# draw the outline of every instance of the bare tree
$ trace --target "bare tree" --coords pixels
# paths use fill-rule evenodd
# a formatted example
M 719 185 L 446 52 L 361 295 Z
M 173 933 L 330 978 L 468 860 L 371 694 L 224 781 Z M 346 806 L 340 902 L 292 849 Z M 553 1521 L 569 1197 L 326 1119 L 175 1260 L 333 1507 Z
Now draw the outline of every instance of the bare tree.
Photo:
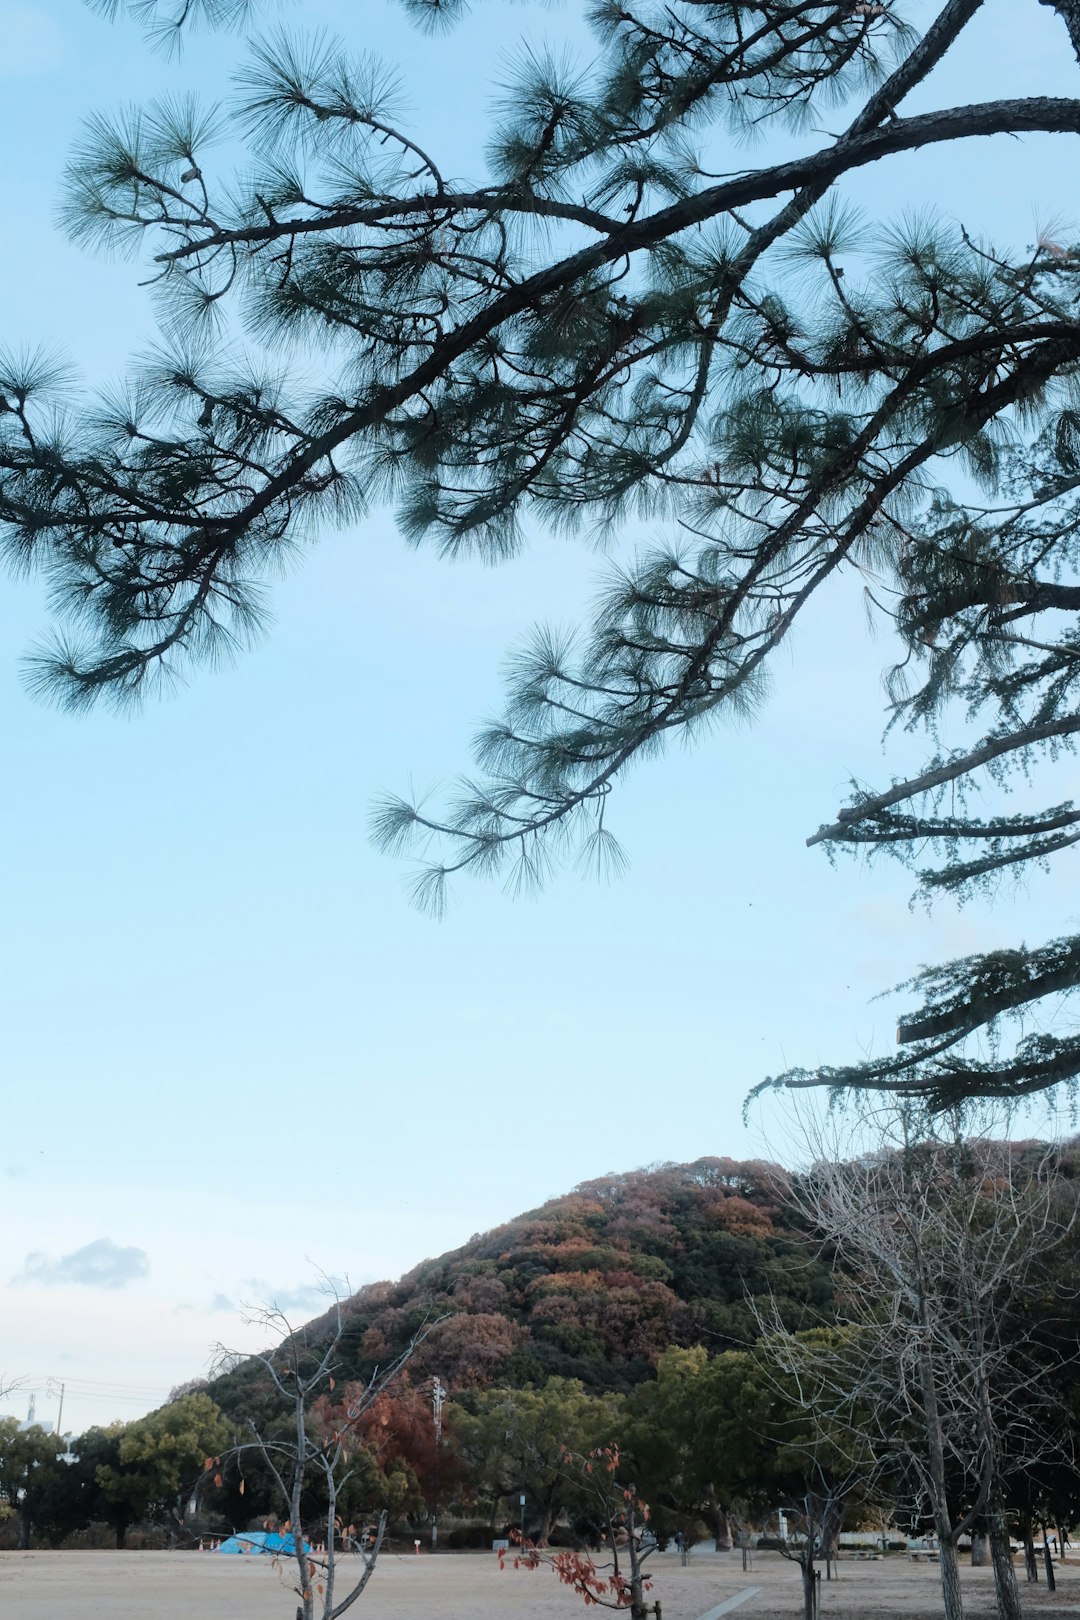
M 832 1579 L 844 1517 L 853 1504 L 873 1502 L 887 1461 L 869 1436 L 858 1399 L 838 1400 L 834 1362 L 841 1334 L 829 1327 L 794 1334 L 785 1328 L 777 1305 L 763 1306 L 753 1302 L 760 1335 L 753 1354 L 771 1398 L 766 1438 L 774 1450 L 773 1465 L 779 1489 L 772 1492 L 772 1504 L 779 1514 L 779 1552 L 797 1565 L 801 1571 L 804 1620 L 818 1620 L 820 1609 L 820 1574 L 816 1566 L 823 1561 Z
M 994 1139 L 989 1129 L 965 1136 L 957 1119 L 944 1127 L 902 1107 L 868 1115 L 877 1139 L 874 1149 L 852 1157 L 818 1134 L 816 1163 L 790 1184 L 790 1197 L 805 1219 L 835 1247 L 841 1333 L 823 1336 L 787 1334 L 770 1322 L 773 1351 L 812 1395 L 807 1408 L 833 1438 L 845 1428 L 863 1435 L 877 1456 L 888 1461 L 913 1510 L 929 1508 L 938 1540 L 945 1620 L 961 1620 L 958 1538 L 984 1524 L 990 1544 L 1000 1620 L 1017 1620 L 1020 1610 L 1004 1506 L 1009 1470 L 1030 1466 L 1050 1447 L 1040 1386 L 1044 1370 L 1024 1356 L 1018 1310 L 1037 1277 L 1041 1260 L 1072 1221 L 1053 1196 L 1051 1151 Z
M 334 1390 L 339 1363 L 338 1351 L 344 1325 L 340 1299 L 335 1297 L 330 1316 L 330 1337 L 325 1339 L 326 1318 L 295 1330 L 283 1311 L 272 1305 L 249 1314 L 247 1320 L 271 1331 L 278 1341 L 275 1347 L 250 1358 L 261 1364 L 292 1417 L 292 1435 L 279 1439 L 262 1432 L 254 1420 L 248 1420 L 252 1439 L 236 1446 L 231 1453 L 242 1473 L 245 1456 L 256 1455 L 268 1470 L 280 1500 L 296 1566 L 297 1620 L 337 1620 L 359 1599 L 372 1575 L 386 1534 L 387 1514 L 382 1508 L 371 1527 L 344 1522 L 337 1509 L 362 1443 L 356 1431 L 361 1417 L 399 1374 L 428 1330 L 426 1323 L 401 1354 L 384 1369 L 377 1369 L 365 1385 L 352 1384 L 340 1418 L 319 1419 L 311 1412 L 314 1401 Z M 359 1561 L 343 1576 L 341 1553 Z M 218 1359 L 227 1363 L 231 1353 L 221 1350 Z M 309 1338 L 313 1327 L 319 1330 L 319 1341 Z M 319 1508 L 310 1507 L 312 1496 L 318 1497 Z
M 855 1492 L 865 1488 L 867 1482 L 856 1463 L 841 1472 L 810 1461 L 802 1493 L 790 1501 L 783 1514 L 778 1545 L 781 1555 L 797 1564 L 801 1572 L 803 1603 L 803 1620 L 818 1620 L 820 1612 L 820 1573 L 816 1565 L 823 1561 L 831 1572 L 838 1537 L 848 1503 Z

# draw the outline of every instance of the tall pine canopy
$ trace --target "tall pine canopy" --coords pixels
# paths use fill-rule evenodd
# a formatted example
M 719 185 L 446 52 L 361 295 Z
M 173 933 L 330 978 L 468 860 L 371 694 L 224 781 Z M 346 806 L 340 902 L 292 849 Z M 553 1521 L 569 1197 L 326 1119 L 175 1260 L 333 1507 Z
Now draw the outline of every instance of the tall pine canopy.
M 815 592 L 850 568 L 873 569 L 876 607 L 905 643 L 890 689 L 891 720 L 926 732 L 932 755 L 916 776 L 855 795 L 809 842 L 895 854 L 918 865 L 923 888 L 960 894 L 1080 842 L 1080 810 L 1051 784 L 1079 729 L 1076 534 L 1080 465 L 1080 249 L 1047 233 L 1032 250 L 971 238 L 960 226 L 933 221 L 871 230 L 842 199 L 844 176 L 914 150 L 998 134 L 1080 134 L 1080 64 L 1075 98 L 1025 97 L 909 111 L 910 98 L 947 55 L 962 69 L 982 0 L 730 0 L 590 0 L 595 64 L 582 71 L 524 52 L 492 120 L 486 175 L 460 182 L 398 121 L 396 78 L 363 53 L 260 28 L 259 5 L 238 0 L 112 0 L 97 9 L 135 14 L 166 46 L 200 23 L 250 28 L 247 75 L 234 105 L 207 110 L 182 97 L 90 126 L 66 176 L 65 224 L 78 241 L 138 252 L 162 307 L 162 344 L 123 391 L 86 398 L 52 364 L 6 360 L 0 370 L 0 523 L 9 564 L 45 575 L 56 602 L 55 642 L 29 666 L 33 688 L 75 707 L 133 700 L 193 662 L 230 654 L 262 624 L 264 585 L 298 542 L 390 501 L 409 540 L 502 559 L 535 527 L 607 532 L 647 514 L 671 543 L 622 565 L 574 642 L 540 632 L 515 661 L 503 720 L 480 737 L 478 770 L 442 819 L 392 799 L 377 813 L 377 837 L 393 851 L 419 841 L 418 899 L 438 909 L 450 874 L 463 869 L 532 882 L 567 853 L 602 866 L 622 859 L 607 823 L 609 794 L 628 765 L 728 710 L 752 711 L 770 662 Z M 942 1106 L 973 1095 L 1020 1095 L 1080 1076 L 1080 1036 L 1040 1030 L 1040 1007 L 1080 984 L 1080 936 L 953 962 L 922 975 L 894 1057 L 784 1080 L 892 1088 Z M 1080 0 L 1013 0 L 1017 27 L 1041 5 L 1057 15 L 1062 58 L 1080 57 Z M 1046 807 L 1011 815 L 1002 802 L 1012 775 L 1047 777 Z M 452 26 L 462 0 L 404 0 L 419 27 Z M 945 712 L 960 715 L 972 740 L 955 752 L 932 751 Z M 769 130 L 798 130 L 804 155 L 768 161 Z

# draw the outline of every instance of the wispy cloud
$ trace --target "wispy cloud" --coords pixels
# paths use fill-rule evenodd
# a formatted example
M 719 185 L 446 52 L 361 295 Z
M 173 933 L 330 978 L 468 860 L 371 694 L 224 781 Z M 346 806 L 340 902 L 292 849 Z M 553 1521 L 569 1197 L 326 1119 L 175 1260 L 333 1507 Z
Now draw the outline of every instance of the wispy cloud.
M 331 1306 L 335 1298 L 345 1298 L 351 1290 L 346 1279 L 328 1277 L 315 1284 L 275 1287 L 263 1278 L 244 1278 L 245 1303 L 264 1305 L 281 1312 L 307 1311 L 313 1314 L 321 1314 Z
M 313 1312 L 323 1312 L 331 1304 L 332 1298 L 325 1289 L 312 1285 L 303 1285 L 295 1288 L 273 1291 L 271 1298 L 276 1309 L 284 1311 L 309 1310 Z
M 27 1254 L 22 1271 L 12 1281 L 38 1283 L 48 1286 L 78 1285 L 102 1289 L 119 1289 L 149 1274 L 149 1261 L 145 1250 L 134 1246 L 121 1246 L 106 1238 L 100 1238 L 74 1251 L 56 1258 L 37 1251 Z

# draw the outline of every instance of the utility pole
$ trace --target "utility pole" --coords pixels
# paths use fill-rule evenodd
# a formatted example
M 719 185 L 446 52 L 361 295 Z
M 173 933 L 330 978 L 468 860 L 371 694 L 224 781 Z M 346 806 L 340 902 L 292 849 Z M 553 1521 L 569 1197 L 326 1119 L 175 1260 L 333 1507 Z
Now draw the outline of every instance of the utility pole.
M 59 1405 L 57 1423 L 57 1435 L 59 1439 L 63 1440 L 62 1418 L 65 1390 L 65 1384 L 61 1382 L 59 1388 Z
M 433 1473 L 432 1497 L 431 1552 L 437 1551 L 438 1535 L 438 1517 L 441 1433 L 442 1429 L 442 1409 L 446 1394 L 446 1390 L 437 1375 L 433 1377 L 432 1394 L 433 1422 L 435 1450 Z

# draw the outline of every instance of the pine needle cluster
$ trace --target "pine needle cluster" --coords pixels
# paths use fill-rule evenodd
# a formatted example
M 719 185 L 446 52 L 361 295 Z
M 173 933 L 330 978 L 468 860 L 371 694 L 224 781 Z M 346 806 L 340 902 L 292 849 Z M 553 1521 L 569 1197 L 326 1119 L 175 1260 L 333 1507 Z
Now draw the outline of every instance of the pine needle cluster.
M 904 105 L 946 55 L 962 53 L 981 0 L 944 0 L 920 34 L 898 0 L 595 0 L 588 12 L 598 47 L 593 67 L 526 50 L 495 108 L 482 178 L 453 179 L 402 120 L 399 77 L 370 56 L 283 30 L 253 33 L 233 102 L 208 110 L 183 96 L 90 123 L 68 169 L 63 220 L 76 241 L 148 259 L 161 341 L 121 391 L 88 399 L 49 357 L 0 361 L 0 542 L 11 565 L 48 578 L 58 631 L 29 664 L 34 689 L 71 706 L 129 701 L 197 661 L 232 656 L 264 627 L 266 584 L 302 544 L 389 501 L 409 541 L 503 560 L 538 526 L 604 536 L 645 517 L 658 542 L 618 567 L 576 638 L 540 630 L 510 664 L 505 712 L 478 739 L 476 771 L 442 815 L 394 798 L 378 808 L 375 835 L 388 848 L 420 847 L 415 898 L 438 911 L 453 871 L 502 872 L 512 889 L 541 881 L 565 857 L 609 873 L 624 859 L 608 824 L 609 795 L 631 764 L 716 721 L 755 713 L 772 660 L 810 598 L 835 577 L 856 570 L 905 647 L 891 684 L 894 722 L 928 730 L 958 706 L 982 733 L 970 748 L 936 755 L 918 777 L 854 799 L 812 842 L 893 852 L 919 866 L 924 891 L 965 893 L 1080 842 L 1080 814 L 1069 801 L 1027 815 L 969 815 L 964 788 L 1051 766 L 1076 734 L 1077 492 L 1080 488 L 1080 250 L 1047 232 L 1032 249 L 982 242 L 932 216 L 873 226 L 844 201 L 844 176 L 907 151 L 995 134 L 1080 133 L 1080 98 L 1014 98 L 913 113 Z M 912 1027 L 956 1003 L 955 1040 L 920 1039 L 898 1060 L 808 1078 L 921 1090 L 940 1103 L 971 1092 L 1024 1091 L 1080 1074 L 1080 1043 L 1028 1035 L 998 1062 L 985 1045 L 1001 1017 L 1031 1003 L 1043 969 L 1023 951 L 989 1003 L 978 987 L 1002 966 L 988 958 L 954 964 L 917 985 L 927 1004 Z M 136 17 L 166 47 L 197 25 L 252 28 L 260 9 L 241 0 L 109 0 L 97 9 Z M 729 165 L 779 128 L 796 133 L 801 157 Z M 407 0 L 418 26 L 452 26 L 460 0 Z M 1079 53 L 1080 25 L 1070 0 L 1041 0 L 1055 13 Z M 239 141 L 247 159 L 240 175 L 219 154 Z

